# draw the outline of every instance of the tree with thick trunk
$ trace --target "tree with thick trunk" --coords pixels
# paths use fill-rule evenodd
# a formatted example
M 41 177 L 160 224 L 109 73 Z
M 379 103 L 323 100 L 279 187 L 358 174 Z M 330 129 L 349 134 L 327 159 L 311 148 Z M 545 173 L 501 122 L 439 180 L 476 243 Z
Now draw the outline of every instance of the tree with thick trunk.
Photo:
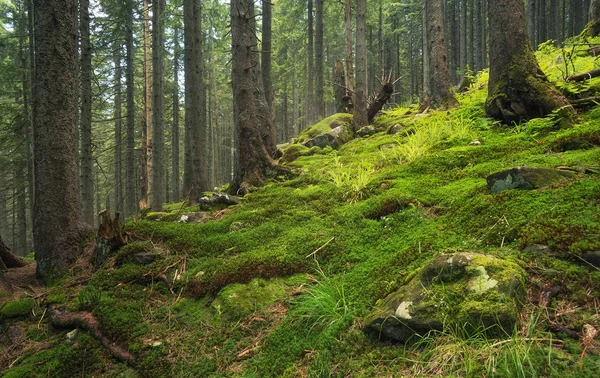
M 65 272 L 69 265 L 77 258 L 82 228 L 77 166 L 76 135 L 76 98 L 77 91 L 76 68 L 76 39 L 77 33 L 76 24 L 77 10 L 74 0 L 34 0 L 35 24 L 35 66 L 44 69 L 37 69 L 35 73 L 34 104 L 34 150 L 35 184 L 33 232 L 38 274 L 42 279 L 50 279 L 53 275 Z
M 153 43 L 152 54 L 153 78 L 153 88 L 152 99 L 153 111 L 152 115 L 153 129 L 152 143 L 151 204 L 153 211 L 162 211 L 164 199 L 165 184 L 164 175 L 164 98 L 164 4 L 164 0 L 153 0 L 152 21 L 153 21 L 152 32 L 152 39 Z
M 366 25 L 366 0 L 356 0 L 356 71 L 355 94 L 353 126 L 355 131 L 357 131 L 368 124 L 367 101 L 367 66 Z
M 233 180 L 231 190 L 236 192 L 245 190 L 247 185 L 256 186 L 264 185 L 268 176 L 277 172 L 278 166 L 269 155 L 260 135 L 257 107 L 254 97 L 254 73 L 253 56 L 256 43 L 255 31 L 253 26 L 254 10 L 253 0 L 231 0 L 232 64 L 232 78 L 236 155 Z
M 424 68 L 427 72 L 427 76 L 430 82 L 429 91 L 424 93 L 424 98 L 427 105 L 437 107 L 446 108 L 459 105 L 451 90 L 451 79 L 448 64 L 448 59 L 444 32 L 443 27 L 442 0 L 424 0 L 424 22 L 425 42 L 426 44 L 424 53 L 427 57 L 427 64 Z
M 589 12 L 589 23 L 587 27 L 587 34 L 592 37 L 594 37 L 600 34 L 600 0 L 591 0 Z
M 144 21 L 143 42 L 143 75 L 144 79 L 142 128 L 141 139 L 142 139 L 140 177 L 140 200 L 146 208 L 149 204 L 151 195 L 151 182 L 152 178 L 150 173 L 152 168 L 152 136 L 153 128 L 152 123 L 153 119 L 152 114 L 152 72 L 150 52 L 150 20 L 149 11 L 150 7 L 149 0 L 143 0 L 143 17 Z
M 565 98 L 549 81 L 538 65 L 528 36 L 525 15 L 524 3 L 519 0 L 498 0 L 489 3 L 488 13 L 490 26 L 490 73 L 488 95 L 486 103 L 486 110 L 489 115 L 508 124 L 538 117 L 542 117 L 557 109 L 562 109 L 565 115 L 572 113 L 573 109 Z
M 186 198 L 196 202 L 201 198 L 203 191 L 208 189 L 206 168 L 202 156 L 203 143 L 202 138 L 202 129 L 207 126 L 202 123 L 204 102 L 203 97 L 203 72 L 201 6 L 200 0 L 184 0 L 183 6 L 184 14 L 184 51 L 185 85 L 185 125 L 183 193 Z
M 80 32 L 80 45 L 81 49 L 80 64 L 81 90 L 81 162 L 80 166 L 81 172 L 81 191 L 82 213 L 84 220 L 89 224 L 93 225 L 94 221 L 94 191 L 93 168 L 92 143 L 92 86 L 91 82 L 92 70 L 92 56 L 90 36 L 90 23 L 89 0 L 80 0 L 79 4 Z

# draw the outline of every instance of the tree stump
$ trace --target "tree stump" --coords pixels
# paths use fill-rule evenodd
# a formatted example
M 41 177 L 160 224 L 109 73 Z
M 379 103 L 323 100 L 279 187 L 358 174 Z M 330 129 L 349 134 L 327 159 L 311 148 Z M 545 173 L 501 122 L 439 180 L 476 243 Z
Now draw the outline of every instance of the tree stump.
M 111 219 L 110 212 L 105 210 L 100 213 L 101 219 L 100 225 L 97 234 L 93 260 L 94 268 L 97 269 L 110 257 L 123 246 L 128 243 L 128 236 L 124 231 L 124 227 L 120 219 L 120 214 L 116 211 L 114 219 Z

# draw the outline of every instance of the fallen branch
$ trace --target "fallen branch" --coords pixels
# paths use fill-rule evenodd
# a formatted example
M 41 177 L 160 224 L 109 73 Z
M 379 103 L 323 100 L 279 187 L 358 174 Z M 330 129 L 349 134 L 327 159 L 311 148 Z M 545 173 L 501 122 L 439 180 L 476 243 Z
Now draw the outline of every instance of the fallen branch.
M 391 79 L 391 73 L 387 79 L 385 83 L 383 83 L 379 92 L 373 99 L 371 103 L 368 108 L 368 118 L 370 124 L 377 114 L 385 105 L 391 98 L 394 93 L 394 83 Z
M 48 308 L 49 316 L 52 324 L 57 327 L 64 328 L 80 328 L 88 331 L 116 358 L 120 361 L 126 363 L 132 367 L 136 368 L 136 357 L 123 348 L 106 337 L 100 330 L 98 322 L 90 312 L 68 312 L 62 308 L 51 305 Z
M 583 73 L 572 75 L 566 78 L 566 81 L 583 81 L 587 80 L 600 76 L 600 68 L 598 69 L 594 69 L 594 70 Z
M 599 102 L 600 104 L 600 97 L 591 97 L 587 98 L 574 100 L 569 101 L 571 105 L 575 108 L 585 108 L 585 107 L 598 105 Z

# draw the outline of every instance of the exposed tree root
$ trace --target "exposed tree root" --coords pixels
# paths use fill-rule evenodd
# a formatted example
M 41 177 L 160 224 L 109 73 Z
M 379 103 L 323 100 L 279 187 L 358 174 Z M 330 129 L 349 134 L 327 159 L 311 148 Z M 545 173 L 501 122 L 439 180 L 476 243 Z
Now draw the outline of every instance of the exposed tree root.
M 0 269 L 24 267 L 26 265 L 25 261 L 17 256 L 5 245 L 0 236 Z
M 61 308 L 50 304 L 48 311 L 52 324 L 57 327 L 64 328 L 68 328 L 77 327 L 88 331 L 116 358 L 132 367 L 136 367 L 136 357 L 120 346 L 109 339 L 100 331 L 98 322 L 90 312 L 68 312 Z

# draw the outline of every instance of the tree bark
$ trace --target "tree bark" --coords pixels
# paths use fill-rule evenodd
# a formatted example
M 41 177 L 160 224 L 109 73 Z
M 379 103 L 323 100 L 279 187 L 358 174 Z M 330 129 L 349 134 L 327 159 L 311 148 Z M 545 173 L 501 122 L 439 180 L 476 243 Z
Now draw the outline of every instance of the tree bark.
M 355 91 L 354 114 L 353 122 L 354 124 L 354 131 L 357 131 L 368 124 L 367 101 L 367 66 L 366 25 L 366 0 L 356 0 L 356 84 Z
M 354 92 L 354 68 L 352 42 L 352 19 L 351 4 L 351 0 L 345 0 L 345 40 L 346 62 L 346 78 L 347 82 L 346 87 L 348 92 L 351 97 Z
M 425 23 L 424 27 L 426 31 L 426 48 L 425 52 L 428 64 L 425 68 L 428 72 L 432 84 L 429 89 L 429 93 L 425 93 L 424 97 L 427 105 L 445 108 L 459 105 L 451 91 L 451 78 L 448 65 L 448 59 L 444 32 L 443 27 L 442 4 L 441 0 L 424 0 Z
M 45 189 L 35 191 L 33 230 L 38 275 L 44 279 L 65 272 L 68 267 L 77 257 L 79 252 L 77 246 L 82 232 L 77 168 L 76 133 L 76 107 L 75 103 L 77 91 L 76 68 L 76 22 L 77 11 L 73 0 L 34 0 L 36 53 L 35 58 L 35 65 L 45 69 L 37 69 L 35 73 L 34 106 L 35 110 L 34 123 L 34 145 L 35 187 Z
M 152 64 L 153 68 L 152 91 L 153 99 L 152 104 L 153 108 L 152 117 L 152 140 L 151 144 L 152 148 L 152 173 L 148 176 L 152 178 L 150 183 L 151 191 L 151 206 L 154 211 L 162 211 L 164 199 L 165 182 L 164 177 L 164 166 L 165 162 L 164 151 L 164 49 L 164 0 L 154 0 L 152 14 Z
M 251 22 L 254 18 L 254 5 L 252 0 L 231 0 L 232 64 L 232 78 L 236 155 L 233 181 L 231 189 L 234 193 L 244 189 L 244 185 L 260 186 L 266 182 L 268 170 L 274 169 L 276 165 L 269 155 L 262 140 L 259 129 L 259 123 L 254 95 L 254 72 L 253 57 L 256 41 L 254 29 Z
M 173 120 L 171 138 L 172 148 L 172 152 L 171 156 L 172 160 L 172 171 L 171 182 L 172 198 L 173 202 L 178 202 L 181 200 L 180 179 L 179 180 L 180 170 L 179 162 L 180 156 L 180 132 L 179 127 L 180 109 L 179 86 L 179 57 L 180 53 L 179 38 L 179 27 L 175 27 L 174 32 L 173 45 L 174 43 L 173 70 L 174 85 L 173 92 Z
M 22 267 L 26 265 L 26 263 L 11 251 L 5 244 L 2 239 L 0 234 L 0 270 L 11 268 L 15 268 Z
M 89 224 L 93 224 L 94 220 L 94 191 L 93 168 L 92 143 L 92 87 L 91 83 L 92 67 L 92 56 L 90 36 L 90 25 L 89 0 L 80 0 L 80 35 L 81 57 L 80 55 L 81 95 L 81 162 L 80 166 L 81 172 L 81 190 L 82 214 L 85 221 Z
M 307 74 L 308 78 L 306 98 L 306 118 L 309 125 L 315 120 L 314 112 L 314 94 L 315 96 L 314 83 L 315 78 L 314 74 L 315 70 L 314 57 L 314 38 L 313 15 L 313 0 L 308 0 L 308 48 L 308 69 Z
M 142 137 L 141 155 L 142 155 L 140 171 L 140 200 L 143 205 L 140 207 L 146 207 L 150 205 L 151 197 L 151 190 L 152 148 L 152 135 L 153 127 L 152 123 L 153 119 L 152 114 L 152 72 L 150 52 L 150 21 L 149 10 L 150 6 L 148 0 L 144 0 L 143 5 L 144 30 L 143 33 L 143 75 L 144 79 L 143 100 Z
M 333 87 L 334 95 L 336 103 L 336 113 L 342 113 L 346 112 L 347 107 L 349 103 L 350 97 L 346 95 L 345 81 L 344 68 L 342 61 L 338 59 L 335 66 L 333 74 L 334 79 L 333 83 Z
M 489 115 L 508 124 L 537 117 L 542 117 L 555 110 L 563 108 L 565 115 L 572 114 L 573 110 L 564 96 L 553 87 L 537 64 L 528 36 L 523 2 L 519 0 L 499 0 L 489 3 L 490 41 L 490 73 L 488 98 L 486 102 L 486 110 Z
M 323 36 L 324 32 L 323 11 L 323 0 L 316 0 L 315 29 L 315 69 L 316 73 L 315 88 L 315 111 L 317 119 L 319 120 L 325 117 L 324 86 L 324 53 Z
M 135 72 L 134 59 L 134 5 L 133 0 L 126 0 L 127 7 L 126 14 L 127 20 L 126 25 L 126 57 L 127 65 L 126 69 L 127 103 L 127 121 L 126 144 L 126 194 L 125 205 L 126 209 L 124 218 L 136 212 L 138 208 L 136 192 L 135 159 L 135 104 L 134 97 L 135 85 L 134 76 Z
M 121 53 L 121 42 L 116 42 L 113 47 L 114 53 L 115 74 L 114 78 L 115 86 L 114 109 L 115 127 L 114 175 L 115 185 L 114 193 L 115 199 L 115 210 L 123 213 L 123 204 L 122 155 L 122 86 L 121 82 L 122 78 Z
M 600 34 L 600 0 L 591 0 L 589 14 L 589 23 L 587 27 L 587 33 L 590 37 L 594 37 Z

